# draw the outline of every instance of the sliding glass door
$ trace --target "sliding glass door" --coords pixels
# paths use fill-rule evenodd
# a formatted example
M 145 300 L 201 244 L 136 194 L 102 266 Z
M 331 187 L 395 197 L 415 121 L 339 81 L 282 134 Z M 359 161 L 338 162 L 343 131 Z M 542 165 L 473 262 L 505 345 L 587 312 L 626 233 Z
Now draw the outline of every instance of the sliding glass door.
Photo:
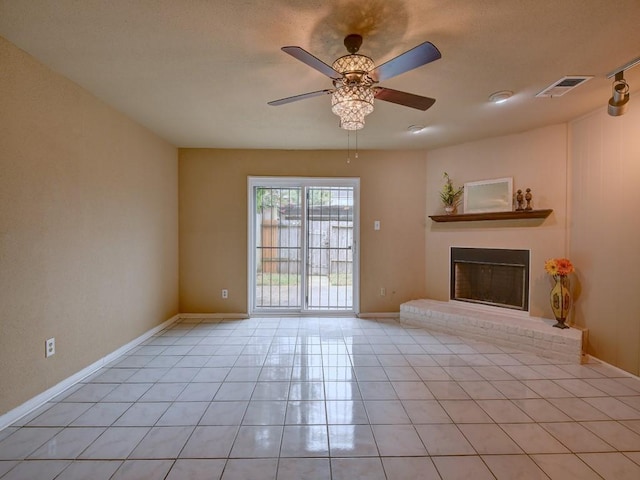
M 358 205 L 359 179 L 275 178 L 251 177 L 249 181 L 249 293 L 251 313 L 315 313 L 330 312 L 357 313 L 357 271 Z

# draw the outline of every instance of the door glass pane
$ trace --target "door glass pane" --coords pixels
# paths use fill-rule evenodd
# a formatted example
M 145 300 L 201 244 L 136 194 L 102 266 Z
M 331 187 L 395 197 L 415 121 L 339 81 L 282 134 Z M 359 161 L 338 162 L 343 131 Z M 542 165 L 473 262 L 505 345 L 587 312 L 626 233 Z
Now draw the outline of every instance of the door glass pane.
M 310 310 L 353 310 L 353 234 L 354 224 L 353 209 L 354 187 L 309 187 L 307 191 L 307 275 L 306 308 Z
M 261 308 L 302 309 L 301 286 L 301 263 L 302 259 L 301 230 L 301 188 L 283 188 L 255 187 L 256 237 L 255 308 Z

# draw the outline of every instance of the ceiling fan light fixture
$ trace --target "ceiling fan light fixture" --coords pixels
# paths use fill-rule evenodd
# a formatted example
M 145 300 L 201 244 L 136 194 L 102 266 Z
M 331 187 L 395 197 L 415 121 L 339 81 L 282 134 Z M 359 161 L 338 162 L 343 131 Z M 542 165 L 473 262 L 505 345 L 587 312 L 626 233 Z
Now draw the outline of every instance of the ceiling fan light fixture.
M 345 84 L 336 89 L 332 94 L 332 112 L 341 118 L 340 124 L 342 129 L 351 130 L 357 130 L 363 128 L 364 124 L 364 117 L 374 111 L 374 91 L 368 85 L 350 84 Z
M 365 116 L 360 112 L 356 110 L 345 112 L 340 116 L 340 128 L 351 131 L 359 130 L 363 128 L 365 124 Z
M 489 97 L 489 101 L 493 103 L 500 104 L 505 102 L 510 98 L 513 96 L 513 92 L 508 90 L 502 90 L 504 91 L 500 91 L 492 93 Z
M 343 85 L 335 90 L 332 94 L 332 112 L 339 116 L 344 112 L 357 111 L 361 112 L 365 116 L 373 112 L 374 106 L 374 91 L 367 86 L 359 85 Z

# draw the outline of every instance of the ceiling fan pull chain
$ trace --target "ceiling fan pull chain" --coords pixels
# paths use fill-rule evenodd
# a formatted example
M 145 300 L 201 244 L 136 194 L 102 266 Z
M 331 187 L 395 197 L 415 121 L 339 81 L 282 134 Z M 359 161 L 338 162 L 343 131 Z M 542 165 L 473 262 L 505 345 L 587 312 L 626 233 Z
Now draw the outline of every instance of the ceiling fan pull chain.
M 351 131 L 347 130 L 347 151 L 347 164 L 350 164 L 350 132 Z
M 358 159 L 358 130 L 356 130 L 355 133 L 355 158 Z

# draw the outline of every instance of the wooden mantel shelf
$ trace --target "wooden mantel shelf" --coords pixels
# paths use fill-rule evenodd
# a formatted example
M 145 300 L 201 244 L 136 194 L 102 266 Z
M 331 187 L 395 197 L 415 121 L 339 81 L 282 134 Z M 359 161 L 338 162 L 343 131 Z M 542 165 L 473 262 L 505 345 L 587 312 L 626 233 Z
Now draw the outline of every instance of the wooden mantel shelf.
M 429 216 L 434 222 L 449 222 L 472 221 L 499 220 L 526 219 L 538 219 L 547 217 L 554 211 L 551 209 L 543 209 L 541 210 L 519 211 L 498 212 L 480 213 L 452 214 L 450 215 L 433 215 Z

